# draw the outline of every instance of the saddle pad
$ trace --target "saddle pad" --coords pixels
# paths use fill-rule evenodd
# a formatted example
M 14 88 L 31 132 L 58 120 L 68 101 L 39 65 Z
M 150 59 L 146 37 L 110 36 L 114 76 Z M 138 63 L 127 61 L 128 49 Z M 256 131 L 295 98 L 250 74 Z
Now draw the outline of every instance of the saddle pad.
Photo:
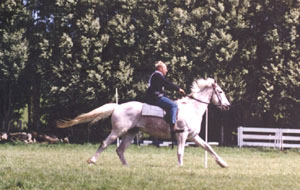
M 165 111 L 161 108 L 160 107 L 151 105 L 144 103 L 142 109 L 142 115 L 145 116 L 153 116 L 163 118 L 165 114 Z

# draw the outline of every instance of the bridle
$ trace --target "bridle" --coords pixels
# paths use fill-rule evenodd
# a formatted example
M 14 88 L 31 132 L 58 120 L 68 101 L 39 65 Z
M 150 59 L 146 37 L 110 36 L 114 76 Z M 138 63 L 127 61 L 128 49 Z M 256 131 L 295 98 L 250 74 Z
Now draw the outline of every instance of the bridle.
M 219 104 L 215 106 L 222 106 L 221 102 L 221 98 L 219 93 L 218 93 L 216 89 L 218 87 L 215 85 L 213 85 L 213 93 L 211 94 L 210 101 L 212 98 L 213 94 L 216 94 L 217 98 L 218 98 Z M 208 105 L 209 103 L 210 105 L 211 100 L 210 102 L 206 102 L 198 99 L 192 96 L 192 95 L 188 95 L 186 96 L 192 99 L 197 101 L 198 102 L 203 103 Z

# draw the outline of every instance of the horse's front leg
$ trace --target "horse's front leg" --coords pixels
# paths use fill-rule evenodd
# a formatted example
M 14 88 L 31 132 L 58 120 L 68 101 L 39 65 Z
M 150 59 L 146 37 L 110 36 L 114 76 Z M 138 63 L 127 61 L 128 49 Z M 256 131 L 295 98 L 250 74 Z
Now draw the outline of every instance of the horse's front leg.
M 188 134 L 187 132 L 184 132 L 177 135 L 178 148 L 177 151 L 178 162 L 179 166 L 183 166 L 183 161 L 184 153 L 185 145 Z
M 193 140 L 196 144 L 202 147 L 211 154 L 219 165 L 224 168 L 228 167 L 227 163 L 219 156 L 217 154 L 208 143 L 207 143 L 198 136 L 196 136 Z

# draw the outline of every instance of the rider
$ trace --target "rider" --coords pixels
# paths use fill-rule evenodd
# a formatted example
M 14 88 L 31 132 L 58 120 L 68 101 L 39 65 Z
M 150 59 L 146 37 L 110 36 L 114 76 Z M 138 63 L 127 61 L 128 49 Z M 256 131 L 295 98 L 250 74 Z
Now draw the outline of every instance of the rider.
M 184 131 L 182 130 L 176 129 L 176 117 L 178 109 L 178 107 L 176 103 L 168 98 L 164 95 L 164 89 L 165 87 L 171 90 L 177 91 L 184 95 L 185 95 L 185 91 L 166 79 L 165 77 L 168 71 L 167 67 L 165 63 L 161 61 L 156 61 L 155 64 L 155 71 L 151 74 L 148 85 L 147 94 L 149 98 L 150 103 L 156 105 L 167 111 L 168 117 L 168 121 L 170 125 L 171 133 L 171 135 L 174 135 L 174 133 L 179 133 Z

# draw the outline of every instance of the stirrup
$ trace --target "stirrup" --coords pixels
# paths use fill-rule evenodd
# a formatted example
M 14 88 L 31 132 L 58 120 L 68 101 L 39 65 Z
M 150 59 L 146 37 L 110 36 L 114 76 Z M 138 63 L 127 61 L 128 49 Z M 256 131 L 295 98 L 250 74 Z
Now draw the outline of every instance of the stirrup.
M 178 130 L 173 130 L 174 133 L 181 133 L 185 131 L 182 129 L 176 129 Z
M 171 133 L 180 133 L 184 132 L 184 129 L 175 129 L 175 126 L 177 125 L 170 125 L 170 129 Z

